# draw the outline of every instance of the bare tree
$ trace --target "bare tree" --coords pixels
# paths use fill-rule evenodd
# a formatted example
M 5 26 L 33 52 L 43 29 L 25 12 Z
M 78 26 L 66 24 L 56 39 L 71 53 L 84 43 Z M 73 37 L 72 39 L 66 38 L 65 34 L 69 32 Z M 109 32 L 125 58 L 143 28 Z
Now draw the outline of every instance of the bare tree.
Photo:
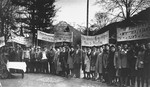
M 98 28 L 101 28 L 109 24 L 110 23 L 108 15 L 105 13 L 97 12 L 95 15 L 95 24 L 93 25 L 97 25 Z
M 104 10 L 106 13 L 113 16 L 113 19 L 118 20 L 118 19 L 121 20 L 127 19 L 127 20 L 131 18 L 132 16 L 145 9 L 149 7 L 150 5 L 150 0 L 96 0 L 96 5 L 100 5 Z

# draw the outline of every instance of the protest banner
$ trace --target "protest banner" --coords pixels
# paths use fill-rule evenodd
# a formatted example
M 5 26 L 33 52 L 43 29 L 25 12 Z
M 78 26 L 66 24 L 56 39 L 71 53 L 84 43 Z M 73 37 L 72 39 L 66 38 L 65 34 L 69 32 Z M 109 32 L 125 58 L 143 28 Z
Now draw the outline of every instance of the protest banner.
M 55 42 L 73 42 L 73 33 L 71 32 L 56 32 L 55 35 Z
M 118 28 L 117 31 L 117 41 L 126 41 L 137 40 L 150 38 L 150 26 L 148 25 L 144 25 L 140 26 L 134 27 Z
M 38 31 L 37 39 L 50 42 L 54 42 L 54 34 L 51 34 L 40 31 Z
M 95 43 L 94 41 L 95 46 L 100 46 L 106 44 L 110 43 L 109 42 L 109 31 L 106 32 L 102 34 L 98 35 L 95 36 Z
M 93 43 L 95 39 L 95 36 L 89 36 L 81 35 L 81 45 L 84 46 L 91 46 L 89 47 L 94 46 L 94 43 Z
M 21 36 L 17 36 L 12 38 L 11 38 L 7 41 L 9 42 L 13 42 L 24 45 L 27 43 L 25 37 Z
M 14 42 L 22 45 L 31 46 L 32 45 L 32 41 L 28 38 L 21 36 L 16 35 L 16 34 L 11 31 L 10 30 L 10 35 L 8 41 L 6 42 Z
M 1 38 L 0 36 L 0 47 L 6 46 L 5 45 L 5 39 L 3 35 Z
M 93 36 L 86 36 L 82 35 L 81 38 L 81 45 L 84 46 L 101 46 L 102 45 L 110 43 L 109 42 L 109 31 L 108 31 L 104 33 L 99 35 Z

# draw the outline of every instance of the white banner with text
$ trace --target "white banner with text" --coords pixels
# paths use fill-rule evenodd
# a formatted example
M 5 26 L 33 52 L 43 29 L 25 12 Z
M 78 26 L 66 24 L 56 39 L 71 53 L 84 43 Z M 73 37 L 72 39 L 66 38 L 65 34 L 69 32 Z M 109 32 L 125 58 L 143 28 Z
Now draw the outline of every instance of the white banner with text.
M 73 42 L 73 32 L 56 32 L 55 35 L 55 42 Z
M 93 36 L 88 36 L 82 35 L 81 38 L 81 45 L 84 46 L 100 46 L 106 44 L 110 43 L 109 42 L 109 31 L 108 31 L 104 33 L 99 35 Z
M 118 28 L 117 31 L 117 41 L 128 41 L 135 40 L 146 39 L 150 38 L 150 26 L 148 25 L 141 25 L 143 26 L 133 27 L 122 28 L 124 29 L 120 28 Z
M 50 42 L 54 42 L 54 34 L 51 34 L 40 31 L 38 31 L 37 39 Z

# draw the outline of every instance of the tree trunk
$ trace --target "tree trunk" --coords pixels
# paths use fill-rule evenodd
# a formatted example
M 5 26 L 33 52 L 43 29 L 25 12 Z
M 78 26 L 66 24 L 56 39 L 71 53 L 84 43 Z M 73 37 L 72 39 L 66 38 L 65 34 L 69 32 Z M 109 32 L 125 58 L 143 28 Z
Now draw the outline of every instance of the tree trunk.
M 4 20 L 2 18 L 1 23 L 1 36 L 5 35 L 4 34 Z

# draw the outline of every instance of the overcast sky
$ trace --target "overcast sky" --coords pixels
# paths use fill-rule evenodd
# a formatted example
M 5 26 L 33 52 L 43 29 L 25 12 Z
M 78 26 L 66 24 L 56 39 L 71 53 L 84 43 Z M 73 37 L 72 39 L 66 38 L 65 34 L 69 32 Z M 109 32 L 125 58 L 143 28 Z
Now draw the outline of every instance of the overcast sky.
M 61 7 L 60 8 L 60 9 L 57 13 L 55 19 L 56 21 L 53 23 L 58 23 L 60 21 L 65 21 L 70 24 L 74 26 L 74 25 L 77 26 L 77 24 L 84 26 L 86 26 L 86 18 L 87 0 L 57 0 L 56 5 L 57 8 Z M 94 18 L 94 14 L 99 11 L 100 11 L 100 8 L 98 6 L 94 5 L 94 4 L 96 0 L 88 0 L 90 1 L 89 8 L 90 8 L 89 13 L 89 20 L 93 19 Z

